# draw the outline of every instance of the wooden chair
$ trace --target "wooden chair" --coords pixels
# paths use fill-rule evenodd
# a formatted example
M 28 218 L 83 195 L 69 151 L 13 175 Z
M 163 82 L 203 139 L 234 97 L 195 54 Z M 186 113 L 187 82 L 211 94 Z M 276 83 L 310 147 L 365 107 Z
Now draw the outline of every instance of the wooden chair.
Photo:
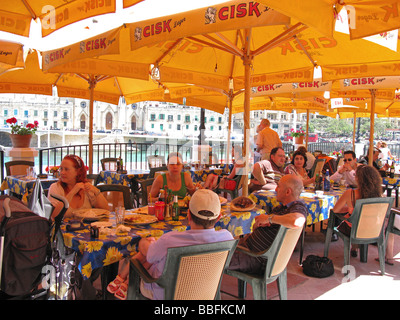
M 163 273 L 159 278 L 153 278 L 137 259 L 130 259 L 130 266 L 128 296 L 128 300 L 132 300 L 147 299 L 140 292 L 140 279 L 147 283 L 155 283 L 164 289 L 164 300 L 206 300 L 219 299 L 219 291 L 223 273 L 225 268 L 229 265 L 231 258 L 237 244 L 238 240 L 230 240 L 219 242 L 189 246 L 169 248 L 167 255 Z
M 131 195 L 130 188 L 127 186 L 116 184 L 103 184 L 101 185 L 97 185 L 97 187 L 102 193 L 105 197 L 107 199 L 110 211 L 114 211 L 119 206 L 123 206 L 127 209 L 132 209 L 133 207 Z
M 117 158 L 104 158 L 100 160 L 101 162 L 102 170 L 105 171 L 117 171 L 117 163 L 119 159 Z
M 325 163 L 326 159 L 315 159 L 313 166 L 310 171 L 310 176 L 311 178 L 315 177 L 317 173 L 320 174 L 321 174 L 323 168 Z
M 291 229 L 281 226 L 271 246 L 263 252 L 255 253 L 251 252 L 248 248 L 238 245 L 236 250 L 239 250 L 251 256 L 267 260 L 264 273 L 260 275 L 246 273 L 241 271 L 225 269 L 225 273 L 231 276 L 238 278 L 238 292 L 239 298 L 245 298 L 246 294 L 246 282 L 252 285 L 254 300 L 266 300 L 267 296 L 267 284 L 277 280 L 280 298 L 282 300 L 287 300 L 287 274 L 286 267 L 291 257 L 303 228 L 302 227 Z
M 148 176 L 148 178 L 153 178 L 155 177 L 155 173 L 161 171 L 168 171 L 168 167 L 165 165 L 162 166 L 150 168 L 150 172 Z
M 150 192 L 151 187 L 155 179 L 153 178 L 149 178 L 151 179 L 142 180 L 140 181 L 141 189 L 141 205 L 144 206 L 148 205 L 148 196 Z
M 350 217 L 346 219 L 343 214 L 336 214 L 331 209 L 326 235 L 324 251 L 324 256 L 328 257 L 329 250 L 332 234 L 334 231 L 344 240 L 344 266 L 350 265 L 350 252 L 352 244 L 360 244 L 360 261 L 367 262 L 368 244 L 377 243 L 378 247 L 381 272 L 383 276 L 385 272 L 385 257 L 384 224 L 385 218 L 390 212 L 394 199 L 385 197 L 383 198 L 375 198 L 361 199 L 357 200 L 353 211 Z M 335 220 L 335 216 L 341 220 L 345 220 L 351 223 L 351 228 L 350 235 L 345 235 L 337 229 L 334 230 Z
M 164 166 L 166 166 L 165 160 L 164 157 L 162 157 L 157 155 L 153 155 L 155 156 L 148 156 L 147 161 L 148 159 L 148 164 L 150 169 L 153 168 Z
M 5 163 L 6 170 L 6 174 L 9 175 L 26 175 L 27 173 L 27 168 L 32 167 L 36 166 L 35 165 L 33 161 L 20 160 L 16 160 L 14 161 L 10 161 Z
M 87 174 L 87 178 L 89 181 L 90 182 L 95 186 L 97 186 L 97 185 L 99 182 L 99 174 Z

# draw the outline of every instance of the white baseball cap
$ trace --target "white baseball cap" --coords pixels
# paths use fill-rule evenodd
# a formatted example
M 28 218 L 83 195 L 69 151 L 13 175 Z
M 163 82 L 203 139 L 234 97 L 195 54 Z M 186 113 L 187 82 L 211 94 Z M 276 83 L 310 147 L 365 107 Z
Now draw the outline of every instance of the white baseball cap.
M 210 190 L 206 189 L 198 189 L 192 196 L 189 203 L 189 209 L 192 214 L 201 219 L 206 220 L 212 220 L 217 218 L 220 214 L 221 210 L 221 206 L 220 202 L 219 197 L 216 193 Z M 214 214 L 211 216 L 205 216 L 198 213 L 203 210 L 211 211 Z

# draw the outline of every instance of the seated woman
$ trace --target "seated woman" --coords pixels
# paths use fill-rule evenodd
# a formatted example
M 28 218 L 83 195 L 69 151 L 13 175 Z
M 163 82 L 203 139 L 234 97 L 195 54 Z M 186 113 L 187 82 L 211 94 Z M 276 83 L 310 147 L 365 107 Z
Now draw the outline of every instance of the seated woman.
M 224 176 L 222 177 L 213 173 L 209 174 L 206 179 L 205 183 L 203 184 L 203 188 L 213 190 L 217 188 L 225 189 L 225 185 L 226 179 L 235 179 L 238 175 L 242 175 L 242 173 L 244 166 L 244 161 L 242 157 L 242 150 L 240 146 L 234 146 L 232 152 L 234 155 L 234 165 L 231 172 L 228 176 Z
M 307 157 L 304 153 L 300 151 L 296 151 L 295 153 L 294 151 L 293 157 L 291 163 L 285 169 L 285 174 L 293 174 L 298 176 L 302 179 L 303 183 L 303 187 L 311 183 L 315 182 L 315 177 L 311 178 L 309 178 L 306 168 L 307 164 Z
M 57 216 L 63 206 L 59 201 L 50 196 L 53 194 L 64 196 L 69 202 L 69 208 L 64 217 L 71 217 L 74 209 L 89 208 L 95 208 L 108 209 L 108 205 L 107 201 L 101 193 L 99 189 L 89 183 L 87 179 L 86 168 L 81 158 L 75 155 L 68 155 L 63 158 L 60 167 L 60 178 L 58 182 L 52 184 L 49 189 L 48 199 L 49 198 L 55 208 L 53 212 L 53 217 Z
M 333 209 L 334 213 L 339 213 L 346 214 L 345 218 L 350 216 L 354 208 L 356 200 L 369 198 L 382 197 L 383 192 L 382 187 L 382 179 L 377 169 L 371 166 L 365 165 L 360 165 L 356 170 L 356 174 L 355 178 L 357 183 L 358 189 L 347 189 L 338 200 Z M 338 230 L 344 234 L 350 235 L 351 225 L 348 221 L 342 221 L 338 227 Z M 350 254 L 355 258 L 357 255 L 357 248 L 353 246 Z
M 151 188 L 150 193 L 151 197 L 155 198 L 159 196 L 160 190 L 167 186 L 167 188 L 171 190 L 173 195 L 177 195 L 182 200 L 186 195 L 188 191 L 191 195 L 195 191 L 195 187 L 191 178 L 190 173 L 186 172 L 182 172 L 183 168 L 183 164 L 182 157 L 180 153 L 171 153 L 168 157 L 167 164 L 168 172 L 157 177 L 154 181 Z

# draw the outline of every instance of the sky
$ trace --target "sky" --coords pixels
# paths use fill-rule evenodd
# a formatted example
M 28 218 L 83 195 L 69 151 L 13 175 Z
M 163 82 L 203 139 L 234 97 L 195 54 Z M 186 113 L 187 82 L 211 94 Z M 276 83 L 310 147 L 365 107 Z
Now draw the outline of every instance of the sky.
M 54 49 L 80 41 L 120 26 L 124 23 L 129 23 L 153 18 L 209 6 L 210 5 L 226 2 L 229 0 L 145 0 L 138 4 L 126 9 L 122 9 L 122 0 L 117 0 L 116 14 L 108 14 L 87 19 L 65 27 L 56 31 L 44 38 L 41 38 L 40 23 L 33 21 L 31 25 L 31 30 L 29 38 L 14 35 L 0 31 L 0 39 L 23 43 L 25 48 L 34 48 L 43 51 Z M 94 18 L 98 23 L 93 23 Z

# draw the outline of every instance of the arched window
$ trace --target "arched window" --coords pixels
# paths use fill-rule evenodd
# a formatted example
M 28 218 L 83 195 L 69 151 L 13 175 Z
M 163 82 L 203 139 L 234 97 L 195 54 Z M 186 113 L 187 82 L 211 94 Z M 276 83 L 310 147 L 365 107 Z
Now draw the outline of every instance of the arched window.
M 131 130 L 136 130 L 137 125 L 136 124 L 136 116 L 132 116 L 131 121 Z
M 80 120 L 80 129 L 85 129 L 86 127 L 86 119 L 85 115 L 82 114 Z
M 111 130 L 112 128 L 112 123 L 113 117 L 111 112 L 108 112 L 106 115 L 106 130 Z

